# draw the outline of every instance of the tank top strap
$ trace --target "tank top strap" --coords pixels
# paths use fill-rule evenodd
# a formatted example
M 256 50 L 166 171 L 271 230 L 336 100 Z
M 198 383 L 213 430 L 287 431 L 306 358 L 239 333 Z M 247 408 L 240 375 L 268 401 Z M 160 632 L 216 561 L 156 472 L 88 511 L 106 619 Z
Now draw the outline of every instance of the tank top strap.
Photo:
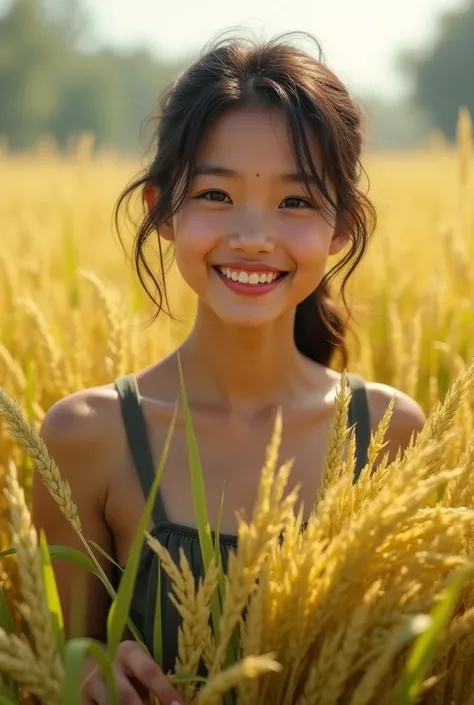
M 365 381 L 361 376 L 350 373 L 347 377 L 351 395 L 348 417 L 348 426 L 355 426 L 356 452 L 356 465 L 354 475 L 354 483 L 358 480 L 361 472 L 367 463 L 368 459 L 368 452 L 371 435 L 371 426 L 370 411 Z
M 155 468 L 145 419 L 141 405 L 141 399 L 136 378 L 134 373 L 115 379 L 114 385 L 119 397 L 122 417 L 126 433 L 129 448 L 140 482 L 145 499 L 148 498 L 155 476 Z M 168 520 L 160 490 L 159 489 L 153 511 L 153 522 L 157 525 Z

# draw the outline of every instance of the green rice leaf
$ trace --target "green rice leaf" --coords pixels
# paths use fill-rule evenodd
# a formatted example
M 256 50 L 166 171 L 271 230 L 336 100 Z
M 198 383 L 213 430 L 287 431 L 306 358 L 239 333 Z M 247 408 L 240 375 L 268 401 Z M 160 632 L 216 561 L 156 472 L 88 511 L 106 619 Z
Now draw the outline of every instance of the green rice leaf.
M 178 354 L 178 361 L 181 389 L 181 399 L 185 425 L 190 471 L 191 488 L 201 551 L 206 574 L 210 564 L 214 557 L 214 549 L 208 516 L 203 475 L 196 438 L 193 426 L 186 392 L 181 362 Z M 211 599 L 211 609 L 214 632 L 216 640 L 218 639 L 220 618 L 219 594 L 215 592 Z
M 88 570 L 96 576 L 103 584 L 112 600 L 116 599 L 116 593 L 111 586 L 109 581 L 99 572 L 90 557 L 86 554 L 76 549 L 62 546 L 47 546 L 52 560 L 62 560 L 73 563 L 83 568 Z M 144 646 L 143 639 L 138 630 L 133 623 L 128 617 L 127 624 L 135 639 Z M 11 548 L 0 551 L 0 558 L 16 554 L 16 548 Z
M 41 528 L 39 538 L 39 546 L 41 565 L 47 603 L 51 616 L 58 651 L 64 660 L 65 655 L 65 639 L 63 615 L 56 582 L 46 539 L 44 531 Z
M 225 596 L 225 577 L 222 564 L 222 558 L 220 542 L 220 529 L 223 510 L 225 487 L 222 492 L 215 529 L 214 550 L 215 564 L 219 573 L 219 581 L 218 585 L 221 609 L 224 602 Z
M 0 692 L 0 705 L 21 705 L 21 700 L 19 696 L 15 696 L 9 691 L 3 688 Z
M 127 565 L 122 575 L 117 595 L 113 601 L 107 618 L 108 651 L 110 658 L 114 659 L 127 622 L 143 545 L 146 531 L 148 527 L 156 500 L 158 489 L 168 456 L 172 436 L 176 421 L 177 409 L 175 409 L 171 424 L 169 429 L 160 461 L 139 525 L 138 529 L 131 548 Z
M 108 698 L 107 702 L 111 705 L 119 705 L 118 695 L 114 677 L 113 665 L 113 661 L 109 656 L 100 643 L 92 639 L 86 638 L 70 640 L 66 648 L 65 671 L 65 683 L 62 701 L 62 705 L 81 705 L 81 699 L 82 697 L 81 688 L 83 680 L 83 668 L 85 659 L 89 656 L 93 658 L 103 673 L 107 684 L 108 692 Z
M 462 588 L 463 583 L 474 574 L 474 568 L 470 566 L 466 569 L 460 571 L 449 577 L 444 598 L 434 609 L 431 616 L 426 622 L 426 627 L 417 638 L 413 646 L 406 665 L 395 700 L 394 705 L 411 705 L 416 702 L 422 685 L 432 663 L 440 639 L 453 610 Z
M 7 634 L 11 634 L 14 630 L 13 621 L 8 603 L 3 589 L 0 586 L 0 626 Z M 13 697 L 17 697 L 18 693 L 18 687 L 14 680 L 6 674 L 3 674 L 4 685 L 5 685 L 7 694 Z M 14 702 L 20 702 L 18 699 Z M 0 704 L 1 705 L 1 699 Z
M 13 622 L 9 606 L 4 592 L 0 586 L 0 626 L 5 632 L 9 634 L 13 632 Z
M 98 575 L 96 567 L 88 555 L 76 549 L 60 546 L 47 546 L 50 557 L 54 560 L 62 560 L 73 563 L 88 570 L 93 574 Z M 0 558 L 15 554 L 16 554 L 16 548 L 10 548 L 0 551 Z
M 155 662 L 162 668 L 163 662 L 163 651 L 162 630 L 161 607 L 161 561 L 157 555 L 158 570 L 157 585 L 157 591 L 155 607 L 153 640 L 153 654 Z
M 99 544 L 91 540 L 88 540 L 88 544 L 94 548 L 104 557 L 111 563 L 121 571 L 123 572 L 124 568 L 113 559 Z
M 35 379 L 31 356 L 31 352 L 26 355 L 25 370 L 25 377 L 26 381 L 25 398 L 26 413 L 28 421 L 32 422 L 34 418 L 34 412 L 33 408 L 35 396 Z M 31 504 L 32 481 L 33 475 L 33 462 L 28 453 L 25 452 L 24 462 L 25 470 L 22 483 L 25 495 L 25 500 L 28 506 Z

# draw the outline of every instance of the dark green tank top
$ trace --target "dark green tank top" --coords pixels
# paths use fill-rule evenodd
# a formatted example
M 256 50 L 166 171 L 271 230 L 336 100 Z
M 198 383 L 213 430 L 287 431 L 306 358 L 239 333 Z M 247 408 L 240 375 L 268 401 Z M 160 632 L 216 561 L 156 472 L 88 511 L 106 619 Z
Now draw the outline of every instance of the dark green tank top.
M 115 385 L 120 400 L 121 410 L 131 455 L 135 465 L 145 498 L 149 495 L 155 472 L 155 468 L 135 376 L 127 375 L 116 380 Z M 145 543 L 137 577 L 130 615 L 149 650 L 153 654 L 153 635 L 158 576 L 158 561 L 155 553 Z M 180 548 L 184 550 L 191 569 L 197 579 L 203 575 L 203 566 L 197 530 L 168 520 L 161 495 L 159 491 L 153 514 L 154 528 L 151 532 L 169 552 L 174 561 L 178 563 Z M 364 380 L 360 377 L 350 374 L 348 380 L 352 395 L 348 422 L 350 426 L 355 424 L 356 454 L 355 482 L 366 463 L 371 429 L 369 408 Z M 172 588 L 167 573 L 161 571 L 161 593 L 164 673 L 174 671 L 177 652 L 177 634 L 181 618 L 168 596 Z M 236 536 L 221 534 L 220 538 L 223 567 L 226 571 L 229 552 L 236 549 Z M 117 570 L 114 581 L 117 587 L 121 572 Z

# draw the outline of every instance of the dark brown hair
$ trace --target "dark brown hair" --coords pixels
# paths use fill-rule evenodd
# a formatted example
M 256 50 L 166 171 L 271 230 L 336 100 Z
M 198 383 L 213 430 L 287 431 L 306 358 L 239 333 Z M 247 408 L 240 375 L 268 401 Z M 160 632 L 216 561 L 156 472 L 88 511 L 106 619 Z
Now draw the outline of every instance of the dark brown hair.
M 363 170 L 360 162 L 362 139 L 361 114 L 344 85 L 325 64 L 318 42 L 304 32 L 296 34 L 315 41 L 318 51 L 318 59 L 289 42 L 290 33 L 266 42 L 259 42 L 247 39 L 221 39 L 201 55 L 165 92 L 161 100 L 156 134 L 154 138 L 154 155 L 148 167 L 121 195 L 116 210 L 117 224 L 119 210 L 125 199 L 151 185 L 158 187 L 158 198 L 150 210 L 146 209 L 134 242 L 134 264 L 141 282 L 150 298 L 157 306 L 157 315 L 163 308 L 163 297 L 167 300 L 161 237 L 158 241 L 163 283 L 162 288 L 146 257 L 144 248 L 151 234 L 178 211 L 185 201 L 193 180 L 194 160 L 204 134 L 218 117 L 230 109 L 245 106 L 265 106 L 282 108 L 288 124 L 290 142 L 296 165 L 308 194 L 311 188 L 305 176 L 308 172 L 315 180 L 328 211 L 335 212 L 350 231 L 350 245 L 347 252 L 325 276 L 315 291 L 297 306 L 294 329 L 295 343 L 304 355 L 321 364 L 328 365 L 337 351 L 342 358 L 342 365 L 347 366 L 346 332 L 349 311 L 344 294 L 347 282 L 363 256 L 376 222 L 374 207 L 358 185 Z M 344 314 L 330 297 L 329 285 L 332 279 L 346 269 L 341 288 Z M 318 173 L 312 158 L 308 136 L 308 125 L 318 141 L 322 162 L 322 172 Z M 156 288 L 156 299 L 147 282 L 149 277 Z M 336 195 L 334 201 L 328 189 L 329 184 L 333 185 Z

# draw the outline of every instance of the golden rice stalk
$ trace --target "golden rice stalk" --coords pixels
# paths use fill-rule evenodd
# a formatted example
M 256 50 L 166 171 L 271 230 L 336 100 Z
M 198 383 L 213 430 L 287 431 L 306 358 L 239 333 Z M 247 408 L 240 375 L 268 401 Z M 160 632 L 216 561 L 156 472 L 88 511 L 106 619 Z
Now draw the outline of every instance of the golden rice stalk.
M 268 597 L 268 589 L 269 573 L 267 565 L 265 565 L 259 577 L 259 588 L 253 594 L 249 602 L 245 623 L 245 627 L 241 632 L 241 639 L 242 653 L 243 657 L 259 655 L 263 648 L 264 636 L 263 631 L 265 620 L 265 602 Z M 239 701 L 243 703 L 257 702 L 258 684 L 254 679 L 246 679 L 239 684 L 238 697 Z M 277 635 L 275 633 L 275 645 Z
M 459 374 L 453 385 L 448 391 L 443 404 L 437 403 L 429 415 L 424 427 L 418 436 L 416 446 L 408 449 L 403 458 L 402 465 L 406 465 L 431 442 L 438 443 L 439 450 L 443 452 L 443 445 L 438 441 L 449 431 L 453 424 L 457 412 L 466 395 L 471 392 L 474 382 L 474 360 L 459 373 Z M 433 473 L 433 467 L 429 465 L 425 469 L 425 473 L 428 475 Z M 433 461 L 436 463 L 439 457 L 434 456 Z
M 31 521 L 31 515 L 26 504 L 24 493 L 18 483 L 17 472 L 14 463 L 10 460 L 9 471 L 6 476 L 6 487 L 4 491 L 8 502 L 11 518 L 12 540 L 17 552 L 21 590 L 24 602 L 20 609 L 28 625 L 34 643 L 37 660 L 42 662 L 53 680 L 60 681 L 64 678 L 64 671 L 56 650 L 56 642 L 44 587 L 36 534 Z
M 349 432 L 348 425 L 348 413 L 350 398 L 349 388 L 347 380 L 347 375 L 345 371 L 341 374 L 341 383 L 336 395 L 335 408 L 328 439 L 326 453 L 323 465 L 323 470 L 322 485 L 317 494 L 316 502 L 320 501 L 329 486 L 331 486 L 338 478 L 342 463 L 346 440 Z
M 312 662 L 305 680 L 303 694 L 296 700 L 297 705 L 312 705 L 320 702 L 321 691 L 325 688 L 324 684 L 330 673 L 336 657 L 345 629 L 343 625 L 339 625 L 334 627 L 331 633 L 327 634 L 323 640 L 317 656 L 312 656 Z
M 25 392 L 27 383 L 24 373 L 19 363 L 15 360 L 6 346 L 0 341 L 0 360 L 9 375 L 10 375 L 19 394 L 23 394 Z
M 381 682 L 388 674 L 396 655 L 400 652 L 402 646 L 399 633 L 397 629 L 388 640 L 383 650 L 377 658 L 373 660 L 362 677 L 352 694 L 349 705 L 369 705 L 376 694 Z
M 81 270 L 80 273 L 84 279 L 91 283 L 102 306 L 107 323 L 107 340 L 108 352 L 107 375 L 116 377 L 121 376 L 125 370 L 125 340 L 123 318 L 119 312 L 120 306 L 114 299 L 110 291 L 99 277 L 93 272 Z
M 2 297 L 5 311 L 11 312 L 14 307 L 14 301 L 16 297 L 16 292 L 20 290 L 18 279 L 12 260 L 3 250 L 0 254 L 0 281 L 3 282 L 4 294 L 4 298 Z
M 396 400 L 396 396 L 393 396 L 375 432 L 371 434 L 368 452 L 368 461 L 366 465 L 362 470 L 358 480 L 352 489 L 353 495 L 353 506 L 352 510 L 355 514 L 362 510 L 364 503 L 377 494 L 385 478 L 386 465 L 383 467 L 378 467 L 376 477 L 372 474 L 374 470 L 375 464 L 381 453 L 387 444 L 385 438 L 391 421 Z
M 38 697 L 43 705 L 60 705 L 62 701 L 63 682 L 53 677 L 43 661 L 38 659 L 24 636 L 9 635 L 0 627 L 0 670 L 11 676 L 17 683 L 31 694 Z
M 438 485 L 458 475 L 459 471 L 444 472 L 415 484 L 410 479 L 416 475 L 415 467 L 411 464 L 399 471 L 400 476 L 391 488 L 388 482 L 375 500 L 367 504 L 365 510 L 344 526 L 339 534 L 332 539 L 321 557 L 313 562 L 313 571 L 309 582 L 313 587 L 313 596 L 306 600 L 307 619 L 304 633 L 298 636 L 298 648 L 300 669 L 294 668 L 286 702 L 290 703 L 307 655 L 311 646 L 326 627 L 331 614 L 344 599 L 355 599 L 361 582 L 369 579 L 372 574 L 374 579 L 380 576 L 380 567 L 374 560 L 374 553 L 379 545 L 392 533 L 396 532 L 404 517 L 408 517 L 418 510 Z
M 18 404 L 15 400 L 8 396 L 4 389 L 0 385 L 0 414 L 6 422 L 9 432 L 20 444 L 25 450 L 33 461 L 36 468 L 42 476 L 45 485 L 59 506 L 62 512 L 71 523 L 74 528 L 78 533 L 82 533 L 81 523 L 76 506 L 72 500 L 70 488 L 68 482 L 62 479 L 57 465 L 54 460 L 50 457 L 45 444 L 34 425 L 26 421 Z
M 212 560 L 206 573 L 204 581 L 200 580 L 199 585 L 196 592 L 195 580 L 182 547 L 180 551 L 180 568 L 185 590 L 184 594 L 177 588 L 177 598 L 170 593 L 170 599 L 183 619 L 178 631 L 178 654 L 175 669 L 175 673 L 179 675 L 187 674 L 192 675 L 196 673 L 201 659 L 208 629 L 211 609 L 210 604 L 211 598 L 217 587 L 219 577 L 219 573 L 214 561 Z M 180 690 L 185 702 L 191 702 L 197 686 L 193 683 L 188 683 L 181 686 Z
M 422 310 L 420 306 L 413 318 L 410 328 L 409 337 L 410 338 L 408 348 L 410 352 L 405 361 L 403 385 L 403 390 L 410 396 L 416 398 L 419 379 L 421 351 L 422 343 Z
M 389 340 L 392 362 L 392 382 L 394 387 L 400 388 L 402 384 L 402 379 L 405 356 L 405 344 L 403 330 L 400 313 L 395 300 L 392 300 L 389 306 Z
M 218 705 L 221 701 L 221 697 L 231 689 L 237 687 L 242 680 L 248 678 L 255 678 L 271 672 L 278 672 L 280 668 L 279 664 L 275 661 L 273 653 L 260 656 L 249 656 L 238 663 L 212 677 L 201 691 L 197 699 L 197 705 Z M 243 702 L 238 705 L 248 705 Z
M 474 438 L 472 438 L 465 451 L 460 463 L 462 472 L 455 482 L 451 483 L 447 488 L 443 500 L 443 504 L 450 507 L 467 506 L 472 506 L 472 502 L 474 495 Z
M 382 579 L 374 582 L 365 595 L 361 604 L 356 606 L 349 620 L 344 626 L 344 634 L 324 684 L 319 682 L 319 700 L 314 699 L 310 689 L 306 692 L 306 696 L 308 705 L 335 705 L 343 694 L 345 683 L 349 680 L 354 669 L 355 659 L 360 648 L 362 636 L 367 628 L 369 613 L 379 596 L 382 585 Z
M 292 462 L 285 463 L 275 478 L 275 471 L 282 432 L 282 417 L 280 409 L 277 414 L 271 441 L 267 449 L 266 461 L 261 473 L 257 499 L 254 510 L 253 522 L 248 524 L 239 517 L 238 541 L 237 553 L 230 553 L 226 578 L 225 600 L 222 610 L 220 626 L 220 638 L 216 648 L 216 654 L 210 673 L 211 678 L 219 671 L 230 638 L 248 599 L 256 587 L 256 580 L 273 543 L 278 539 L 287 518 L 293 509 L 297 496 L 298 488 L 282 499 L 291 468 Z
M 51 328 L 44 315 L 35 302 L 29 298 L 18 300 L 19 307 L 28 315 L 36 330 L 39 345 L 42 352 L 44 361 L 47 366 L 47 375 L 50 378 L 55 389 L 66 393 L 70 388 L 70 380 L 66 380 L 63 367 L 63 357 L 61 352 L 52 333 Z

